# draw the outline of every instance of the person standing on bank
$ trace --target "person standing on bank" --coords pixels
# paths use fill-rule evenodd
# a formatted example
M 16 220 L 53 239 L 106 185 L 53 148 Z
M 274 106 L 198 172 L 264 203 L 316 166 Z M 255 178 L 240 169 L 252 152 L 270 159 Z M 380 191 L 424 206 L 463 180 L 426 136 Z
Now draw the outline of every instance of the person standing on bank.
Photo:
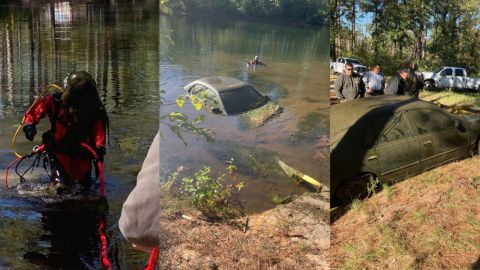
M 413 71 L 416 77 L 416 87 L 414 93 L 413 91 L 413 96 L 416 98 L 418 98 L 420 90 L 424 88 L 425 84 L 424 79 L 424 77 L 422 73 L 418 71 L 418 64 L 415 63 L 413 66 Z
M 373 71 L 366 72 L 363 78 L 366 88 L 366 92 L 367 96 L 371 96 L 382 95 L 384 94 L 384 90 L 385 84 L 384 77 L 382 73 L 380 73 L 380 66 L 377 62 L 373 66 Z
M 353 72 L 353 66 L 350 62 L 344 65 L 344 71 L 337 79 L 334 86 L 336 95 L 339 100 L 343 103 L 343 102 L 359 98 L 363 98 L 365 94 L 365 84 L 360 76 Z
M 388 81 L 388 85 L 385 89 L 385 95 L 408 95 L 413 96 L 406 88 L 406 83 L 405 83 L 408 78 L 409 74 L 409 69 L 407 68 L 402 68 L 398 74 L 394 76 Z

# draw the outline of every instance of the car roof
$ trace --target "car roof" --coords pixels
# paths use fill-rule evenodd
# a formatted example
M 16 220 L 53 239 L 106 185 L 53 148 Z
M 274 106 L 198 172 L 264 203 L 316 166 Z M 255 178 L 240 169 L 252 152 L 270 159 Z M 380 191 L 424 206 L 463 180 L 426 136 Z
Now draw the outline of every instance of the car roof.
M 235 78 L 223 76 L 214 76 L 210 77 L 207 77 L 199 79 L 189 84 L 188 84 L 186 88 L 194 84 L 200 84 L 212 89 L 216 90 L 219 92 L 228 90 L 241 87 L 248 85 L 247 83 L 242 81 Z
M 436 108 L 432 103 L 417 99 L 412 98 L 408 96 L 393 96 L 386 95 L 382 96 L 376 96 L 353 100 L 333 106 L 330 112 L 331 118 L 330 117 L 331 140 L 334 141 L 358 121 L 368 114 L 370 115 L 392 113 L 392 112 L 403 111 L 411 109 Z

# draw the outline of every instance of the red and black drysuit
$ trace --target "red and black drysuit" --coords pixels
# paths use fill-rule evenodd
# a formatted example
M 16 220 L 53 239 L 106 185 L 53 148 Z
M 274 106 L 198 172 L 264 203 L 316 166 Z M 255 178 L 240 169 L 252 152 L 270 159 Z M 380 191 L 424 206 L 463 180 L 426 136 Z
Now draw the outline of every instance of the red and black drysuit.
M 92 126 L 87 131 L 83 132 L 86 136 L 79 137 L 78 134 L 69 134 L 66 110 L 62 105 L 61 98 L 61 94 L 56 93 L 47 95 L 39 100 L 32 108 L 25 113 L 25 125 L 37 125 L 41 119 L 48 115 L 51 123 L 51 130 L 47 132 L 43 135 L 43 143 L 46 143 L 49 155 L 53 155 L 57 162 L 63 175 L 61 176 L 65 182 L 72 184 L 90 180 L 90 176 L 92 165 L 92 157 L 87 151 L 80 146 L 79 141 L 86 143 L 95 149 L 104 149 L 106 138 L 106 130 L 107 120 L 100 117 L 93 122 Z

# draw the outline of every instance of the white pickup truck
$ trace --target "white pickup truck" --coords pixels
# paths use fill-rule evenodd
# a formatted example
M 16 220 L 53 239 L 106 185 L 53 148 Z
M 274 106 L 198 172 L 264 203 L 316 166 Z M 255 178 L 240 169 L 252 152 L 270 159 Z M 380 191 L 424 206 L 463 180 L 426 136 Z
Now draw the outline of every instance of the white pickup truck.
M 352 58 L 343 57 L 339 57 L 336 62 L 330 62 L 330 74 L 334 74 L 336 73 L 340 74 L 343 73 L 345 63 L 351 63 L 353 66 L 354 71 L 362 77 L 367 70 L 366 66 L 361 64 L 359 60 Z
M 467 77 L 467 72 L 465 68 L 455 67 L 443 67 L 434 72 L 423 72 L 424 80 L 426 89 L 443 88 L 450 88 L 460 90 L 467 90 L 480 91 L 480 78 L 473 78 Z

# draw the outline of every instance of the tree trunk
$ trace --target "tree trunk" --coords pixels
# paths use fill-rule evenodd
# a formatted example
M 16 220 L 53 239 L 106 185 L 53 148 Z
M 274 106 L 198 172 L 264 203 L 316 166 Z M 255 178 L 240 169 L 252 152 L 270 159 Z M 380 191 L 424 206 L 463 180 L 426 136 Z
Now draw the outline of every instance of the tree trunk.
M 356 0 L 352 0 L 351 7 L 351 27 L 352 25 L 351 33 L 351 46 L 350 51 L 352 51 L 352 53 L 355 49 L 355 32 L 356 24 L 355 26 L 356 12 Z

